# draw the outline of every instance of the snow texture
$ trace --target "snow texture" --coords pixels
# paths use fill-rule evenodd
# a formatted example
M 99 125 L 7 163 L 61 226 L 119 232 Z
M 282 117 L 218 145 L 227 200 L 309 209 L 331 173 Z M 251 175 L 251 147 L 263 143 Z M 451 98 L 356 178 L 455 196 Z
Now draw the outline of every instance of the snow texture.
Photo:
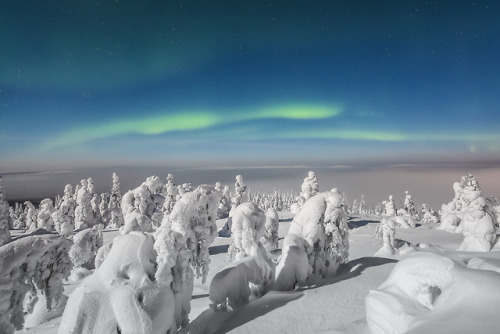
M 468 269 L 447 257 L 427 252 L 412 252 L 402 258 L 394 268 L 385 282 L 376 290 L 371 290 L 366 298 L 366 308 L 368 325 L 373 334 L 386 333 L 406 333 L 414 330 L 420 333 L 443 333 L 442 326 L 450 333 L 469 333 L 476 330 L 474 322 L 469 321 L 472 314 L 483 319 L 492 319 L 497 316 L 496 311 L 500 305 L 500 274 L 492 271 Z
M 63 334 L 108 334 L 165 333 L 169 330 L 173 333 L 177 330 L 173 326 L 173 316 L 174 312 L 173 295 L 169 286 L 155 280 L 156 256 L 153 246 L 153 236 L 144 233 L 134 231 L 125 235 L 114 237 L 113 245 L 102 263 L 91 276 L 87 277 L 70 296 L 62 318 L 58 333 Z
M 69 276 L 72 265 L 67 252 L 71 246 L 71 241 L 56 234 L 40 234 L 44 230 L 40 230 L 36 235 L 30 235 L 8 243 L 0 248 L 0 332 L 5 333 L 13 333 L 15 329 L 23 328 L 25 314 L 32 313 L 38 302 L 44 302 L 43 309 L 49 311 L 57 307 L 65 307 L 57 304 L 63 299 L 63 280 Z M 40 313 L 37 317 L 42 320 L 48 320 Z
M 342 197 L 336 188 L 329 192 L 319 193 L 308 200 L 294 218 L 289 231 L 284 241 L 283 254 L 277 268 L 276 283 L 276 288 L 282 290 L 294 289 L 296 283 L 303 284 L 304 273 L 308 273 L 307 280 L 336 274 L 339 264 L 348 262 L 349 242 L 345 211 L 342 205 Z M 308 260 L 308 266 L 305 266 L 304 253 Z

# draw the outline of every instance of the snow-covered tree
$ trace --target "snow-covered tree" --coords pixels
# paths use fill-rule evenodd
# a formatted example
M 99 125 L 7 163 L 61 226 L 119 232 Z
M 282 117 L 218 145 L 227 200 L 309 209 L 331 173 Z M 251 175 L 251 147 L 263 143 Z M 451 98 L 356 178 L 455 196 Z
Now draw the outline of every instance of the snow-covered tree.
M 121 206 L 124 216 L 125 224 L 121 229 L 121 233 L 127 233 L 131 231 L 138 231 L 149 232 L 153 231 L 153 227 L 157 227 L 159 226 L 163 216 L 162 208 L 164 204 L 164 198 L 160 193 L 163 186 L 159 177 L 155 176 L 150 176 L 138 187 L 125 193 L 123 197 Z
M 279 217 L 277 211 L 273 207 L 269 207 L 265 213 L 266 222 L 264 227 L 265 231 L 261 241 L 265 249 L 269 252 L 274 249 L 278 248 L 278 244 L 279 236 L 278 238 L 279 221 Z
M 71 241 L 58 235 L 50 234 L 45 235 L 25 236 L 0 247 L 0 333 L 13 334 L 15 329 L 19 330 L 23 328 L 25 316 L 33 312 L 38 302 L 43 303 L 42 308 L 49 311 L 57 307 L 64 307 L 63 291 L 63 279 L 68 278 L 72 265 L 67 253 L 71 245 Z
M 100 197 L 99 206 L 99 212 L 102 222 L 105 227 L 109 224 L 110 218 L 109 205 L 110 197 L 109 193 L 101 193 Z
M 282 290 L 292 289 L 296 283 L 302 284 L 311 279 L 335 274 L 340 264 L 348 262 L 348 252 L 349 248 L 348 233 L 345 210 L 342 204 L 342 197 L 336 188 L 329 192 L 319 193 L 308 200 L 293 220 L 283 246 L 283 254 L 277 267 L 276 288 Z
M 233 212 L 232 221 L 232 238 L 228 252 L 228 261 L 232 263 L 214 276 L 209 289 L 210 293 L 209 297 L 215 307 L 224 310 L 229 306 L 234 309 L 247 303 L 252 298 L 257 298 L 268 292 L 272 288 L 274 281 L 275 265 L 268 257 L 264 248 L 260 240 L 263 236 L 265 232 L 265 228 L 266 218 L 264 214 L 255 204 L 248 202 L 239 205 Z
M 90 195 L 87 189 L 87 180 L 83 179 L 77 193 L 75 215 L 75 225 L 76 229 L 83 229 L 94 226 L 93 214 Z
M 55 209 L 54 209 L 52 200 L 48 198 L 46 198 L 40 202 L 40 204 L 37 217 L 37 228 L 42 228 L 48 231 L 54 231 L 54 222 L 51 216 Z
M 388 216 L 395 216 L 396 214 L 396 207 L 393 199 L 393 195 L 390 195 L 388 201 L 385 201 L 384 205 L 385 211 L 385 215 Z
M 243 178 L 241 175 L 237 175 L 236 178 L 235 186 L 235 190 L 231 198 L 231 210 L 228 216 L 232 216 L 232 213 L 236 207 L 242 203 L 245 199 L 245 194 L 247 186 L 244 183 Z
M 26 207 L 26 225 L 25 223 L 28 232 L 34 232 L 37 228 L 37 211 L 35 207 L 30 201 L 26 201 L 24 204 Z
M 477 181 L 471 174 L 466 174 L 461 181 L 461 191 L 460 202 L 458 215 L 461 220 L 458 230 L 464 234 L 464 239 L 458 250 L 465 251 L 490 251 L 496 239 L 496 224 L 495 217 L 488 212 L 485 198 L 481 195 L 481 190 Z
M 377 227 L 375 234 L 375 239 L 382 242 L 382 248 L 374 255 L 381 257 L 392 257 L 396 253 L 395 244 L 395 225 L 393 220 L 385 217 L 381 219 L 380 223 Z
M 72 187 L 70 184 L 66 184 L 64 191 L 64 194 L 61 200 L 59 207 L 51 216 L 54 223 L 55 230 L 65 236 L 69 236 L 75 228 L 74 224 L 76 203 L 72 195 Z
M 307 200 L 311 197 L 317 194 L 319 191 L 318 181 L 316 176 L 314 172 L 313 171 L 309 171 L 307 176 L 304 180 L 301 186 L 301 193 L 300 195 L 306 199 L 304 200 Z
M 193 191 L 187 193 L 177 201 L 170 215 L 165 215 L 162 224 L 158 230 L 154 247 L 158 255 L 157 257 L 158 269 L 156 273 L 156 279 L 159 283 L 168 284 L 173 290 L 175 302 L 175 322 L 178 328 L 187 325 L 190 308 L 190 302 L 193 290 L 194 273 L 205 282 L 207 275 L 210 261 L 208 248 L 215 239 L 217 235 L 216 221 L 218 204 L 221 196 L 209 185 L 201 185 Z
M 167 214 L 168 214 L 172 211 L 176 201 L 177 192 L 177 188 L 173 182 L 173 176 L 172 174 L 168 174 L 166 181 L 167 182 L 164 187 L 164 191 L 165 203 L 164 203 L 162 211 Z
M 99 249 L 103 244 L 103 239 L 102 228 L 98 225 L 96 225 L 92 228 L 88 228 L 81 231 L 74 235 L 73 240 L 74 243 L 69 252 L 70 259 L 76 268 L 94 269 L 96 255 Z
M 112 228 L 120 228 L 124 223 L 124 219 L 123 214 L 121 208 L 121 203 L 122 199 L 121 195 L 119 177 L 117 173 L 113 173 L 112 177 L 113 183 L 111 191 L 111 194 L 109 202 L 108 210 L 110 218 L 108 226 Z
M 422 223 L 427 224 L 433 223 L 437 223 L 439 222 L 439 218 L 436 212 L 427 204 L 422 204 L 421 212 L 422 216 Z
M 228 217 L 231 207 L 230 187 L 229 186 L 225 186 L 222 190 L 221 194 L 221 198 L 218 209 L 218 218 L 220 219 Z
M 112 247 L 92 275 L 88 276 L 71 294 L 61 319 L 58 334 L 107 334 L 124 333 L 145 334 L 176 333 L 177 328 L 173 318 L 176 307 L 170 284 L 164 281 L 164 276 L 155 279 L 156 269 L 156 253 L 153 247 L 153 237 L 149 234 L 138 232 L 133 232 L 114 238 Z
M 9 222 L 10 218 L 9 211 L 9 207 L 8 203 L 5 198 L 4 191 L 4 187 L 3 178 L 4 177 L 0 176 L 0 246 L 1 246 L 9 242 L 11 238 L 9 228 Z

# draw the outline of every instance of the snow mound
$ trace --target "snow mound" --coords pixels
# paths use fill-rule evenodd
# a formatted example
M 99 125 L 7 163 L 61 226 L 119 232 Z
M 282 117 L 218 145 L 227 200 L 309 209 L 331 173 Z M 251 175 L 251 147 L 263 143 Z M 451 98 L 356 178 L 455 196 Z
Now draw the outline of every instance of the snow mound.
M 64 334 L 79 333 L 111 334 L 120 333 L 165 333 L 173 328 L 174 299 L 170 286 L 155 282 L 156 260 L 156 254 L 153 247 L 153 239 L 151 235 L 134 231 L 124 235 L 115 237 L 111 249 L 102 263 L 91 276 L 87 277 L 70 296 L 62 318 L 58 333 Z
M 494 333 L 498 331 L 492 323 L 491 319 L 497 317 L 496 311 L 500 306 L 500 274 L 490 271 L 469 269 L 455 262 L 447 257 L 428 252 L 414 252 L 403 257 L 393 270 L 385 282 L 376 290 L 371 290 L 365 300 L 368 324 L 372 333 L 405 333 L 415 331 L 422 333 L 468 333 L 476 331 L 477 321 L 469 321 L 474 318 L 483 319 L 486 324 L 482 329 L 482 333 Z M 467 315 L 460 317 L 456 315 Z
M 64 307 L 58 303 L 64 302 L 62 280 L 69 276 L 72 266 L 68 253 L 71 246 L 71 241 L 58 235 L 50 234 L 27 236 L 9 243 L 0 248 L 0 333 L 13 333 L 15 329 L 23 328 L 25 315 L 33 312 L 35 308 L 39 309 L 36 318 L 40 321 L 48 320 L 44 311 L 48 312 L 57 307 Z M 40 302 L 44 302 L 43 308 L 36 305 Z M 31 324 L 36 324 L 37 320 L 33 320 Z

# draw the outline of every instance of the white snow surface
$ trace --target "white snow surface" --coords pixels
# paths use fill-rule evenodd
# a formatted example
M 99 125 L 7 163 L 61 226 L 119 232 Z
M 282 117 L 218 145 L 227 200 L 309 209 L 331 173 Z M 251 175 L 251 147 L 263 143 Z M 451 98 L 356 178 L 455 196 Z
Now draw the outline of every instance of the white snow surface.
M 209 249 L 210 267 L 204 283 L 201 278 L 194 277 L 189 317 L 190 323 L 179 332 L 196 334 L 225 333 L 349 333 L 369 334 L 370 330 L 367 320 L 365 300 L 371 290 L 377 290 L 389 277 L 398 260 L 372 256 L 381 246 L 372 240 L 381 216 L 359 215 L 349 218 L 349 262 L 338 269 L 337 276 L 318 280 L 315 284 L 290 291 L 272 291 L 231 312 L 221 312 L 210 307 L 209 288 L 214 276 L 224 269 L 230 238 L 217 237 Z M 461 290 L 471 289 L 471 293 L 466 293 L 466 298 L 449 294 L 450 313 L 434 304 L 433 311 L 425 309 L 429 317 L 420 318 L 419 326 L 411 328 L 410 333 L 498 333 L 498 304 L 492 298 L 498 296 L 497 287 L 491 287 L 492 274 L 496 276 L 500 266 L 500 248 L 495 247 L 489 252 L 468 252 L 456 251 L 464 239 L 463 234 L 437 230 L 438 224 L 421 225 L 417 222 L 417 228 L 407 229 L 395 226 L 396 237 L 419 247 L 420 252 L 435 253 L 442 257 L 451 258 L 455 264 L 458 281 L 464 284 Z M 288 234 L 294 213 L 279 211 L 280 220 L 278 234 L 280 238 L 278 248 L 273 254 L 278 255 L 283 247 L 283 237 Z M 22 333 L 52 334 L 57 332 L 61 321 L 60 317 L 37 326 L 18 331 Z M 119 233 L 116 229 L 103 232 L 104 245 L 109 245 Z M 68 281 L 65 286 L 65 294 L 71 296 L 80 283 Z M 227 219 L 217 220 L 217 228 L 221 229 Z M 489 289 L 491 298 L 482 291 L 481 285 Z

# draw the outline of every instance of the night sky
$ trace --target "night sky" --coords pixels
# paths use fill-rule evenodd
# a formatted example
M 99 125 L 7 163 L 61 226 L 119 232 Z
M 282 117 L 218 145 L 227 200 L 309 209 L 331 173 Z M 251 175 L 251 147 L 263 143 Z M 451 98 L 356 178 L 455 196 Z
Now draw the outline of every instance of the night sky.
M 0 173 L 119 166 L 163 165 L 197 167 L 238 166 L 352 166 L 474 164 L 495 165 L 500 159 L 500 3 L 496 1 L 143 1 L 24 1 L 2 0 L 0 6 Z

